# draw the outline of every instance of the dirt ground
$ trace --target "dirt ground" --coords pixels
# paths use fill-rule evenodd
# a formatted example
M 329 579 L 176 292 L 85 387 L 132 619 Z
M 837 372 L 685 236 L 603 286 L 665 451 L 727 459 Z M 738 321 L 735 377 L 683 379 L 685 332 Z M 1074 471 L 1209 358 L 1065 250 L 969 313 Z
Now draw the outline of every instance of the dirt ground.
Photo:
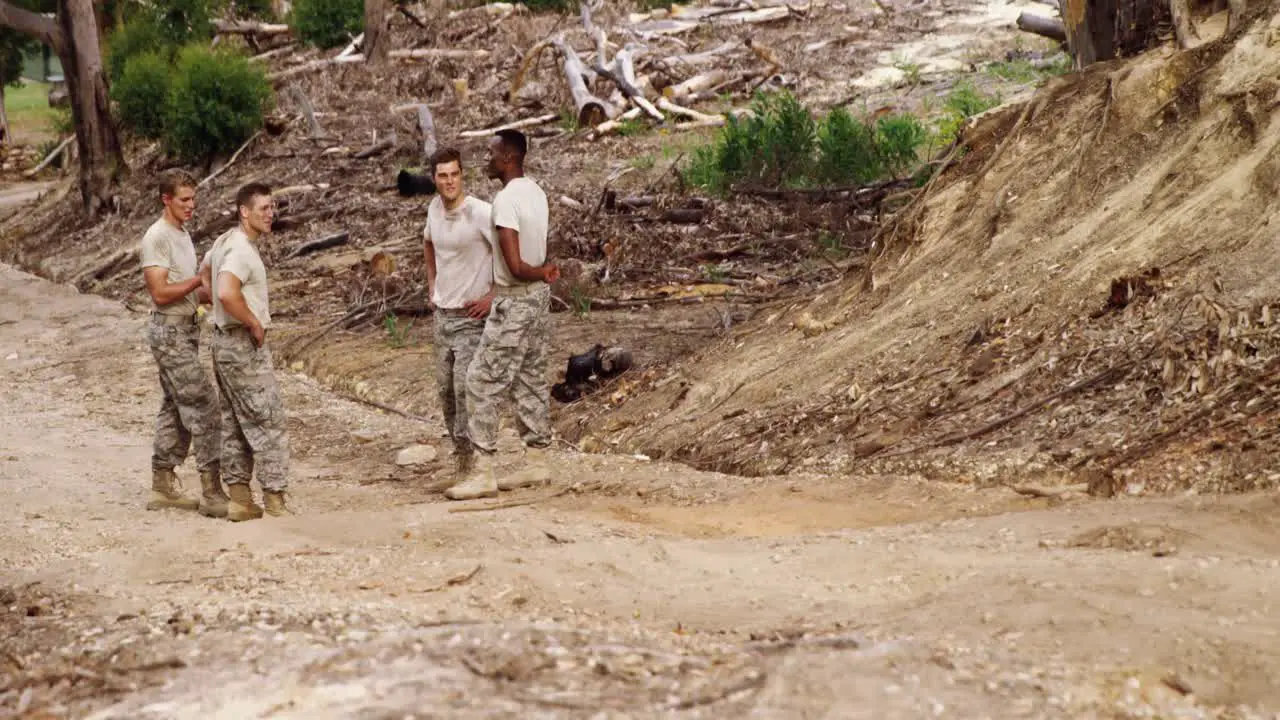
M 1273 496 L 1047 501 L 916 477 L 817 476 L 735 478 L 627 456 L 558 454 L 555 485 L 514 494 L 531 505 L 478 512 L 441 500 L 438 467 L 398 468 L 394 451 L 414 442 L 439 444 L 441 428 L 336 399 L 306 377 L 282 370 L 295 458 L 293 487 L 300 515 L 236 525 L 179 512 L 145 512 L 151 417 L 159 400 L 142 340 L 143 315 L 6 267 L 0 270 L 0 501 L 12 511 L 1 531 L 0 711 L 15 717 L 171 718 L 502 717 L 1271 717 L 1280 707 L 1280 615 L 1271 591 L 1280 580 L 1280 500 Z

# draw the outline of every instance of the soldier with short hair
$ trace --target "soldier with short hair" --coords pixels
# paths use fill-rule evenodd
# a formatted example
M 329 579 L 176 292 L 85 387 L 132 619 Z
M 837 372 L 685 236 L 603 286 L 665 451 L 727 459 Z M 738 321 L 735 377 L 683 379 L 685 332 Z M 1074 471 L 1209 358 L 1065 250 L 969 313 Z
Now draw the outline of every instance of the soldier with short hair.
M 158 191 L 164 208 L 162 216 L 151 225 L 142 238 L 140 252 L 144 280 L 153 304 L 145 334 L 158 367 L 163 400 L 157 416 L 152 458 L 152 496 L 147 509 L 174 508 L 196 510 L 209 517 L 225 517 L 228 499 L 219 480 L 219 417 L 214 391 L 199 358 L 200 326 L 197 311 L 203 296 L 194 245 L 184 225 L 194 215 L 196 182 L 188 172 L 173 169 L 159 176 Z M 182 494 L 175 468 L 183 464 L 193 444 L 203 492 L 199 501 Z
M 490 203 L 465 194 L 461 154 L 455 148 L 445 148 L 434 153 L 430 160 L 431 173 L 439 194 L 429 204 L 424 231 L 424 250 L 428 297 L 434 309 L 436 378 L 445 423 L 454 445 L 455 474 L 458 480 L 464 479 L 474 451 L 468 438 L 466 403 L 467 372 L 479 344 L 492 300 L 493 259 L 493 235 Z
M 271 324 L 268 300 L 268 281 L 266 269 L 255 243 L 272 230 L 275 209 L 270 187 L 252 182 L 240 188 L 235 198 L 240 224 L 217 239 L 206 256 L 201 269 L 202 279 L 212 287 L 214 332 L 213 349 L 214 372 L 222 402 L 222 426 L 221 468 L 230 496 L 227 518 L 235 522 L 261 518 L 264 510 L 275 517 L 291 512 L 284 497 L 288 487 L 289 450 L 285 411 L 265 336 Z M 255 504 L 250 484 L 254 471 L 263 490 L 263 507 Z

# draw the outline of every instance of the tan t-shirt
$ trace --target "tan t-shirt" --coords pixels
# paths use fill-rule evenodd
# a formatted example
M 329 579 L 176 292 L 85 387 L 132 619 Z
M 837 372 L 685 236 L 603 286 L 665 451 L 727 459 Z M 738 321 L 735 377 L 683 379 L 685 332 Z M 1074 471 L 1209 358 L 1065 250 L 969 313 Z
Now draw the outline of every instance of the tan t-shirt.
M 218 276 L 224 272 L 230 272 L 242 282 L 241 290 L 249 309 L 265 329 L 271 325 L 268 301 L 267 273 L 259 252 L 242 230 L 236 228 L 218 237 L 202 262 L 210 264 L 213 287 L 213 319 L 216 326 L 224 329 L 241 326 L 241 322 L 226 312 L 217 296 Z
M 492 256 L 494 239 L 490 203 L 471 197 L 466 197 L 460 206 L 452 210 L 447 210 L 441 197 L 437 195 L 429 205 L 423 239 L 433 246 L 436 263 L 436 277 L 431 300 L 438 307 L 448 309 L 462 309 L 466 303 L 481 298 L 490 291 L 493 281 L 494 266 Z
M 175 227 L 162 218 L 151 225 L 142 238 L 140 254 L 142 268 L 159 267 L 168 269 L 167 282 L 171 284 L 195 278 L 197 267 L 196 251 L 189 234 L 184 230 Z M 156 312 L 163 315 L 194 316 L 198 308 L 198 294 L 193 292 L 183 298 L 167 305 L 153 305 Z
M 518 231 L 521 257 L 526 264 L 537 267 L 545 263 L 547 254 L 547 238 L 549 223 L 549 208 L 545 193 L 534 181 L 526 177 L 520 177 L 511 181 L 495 195 L 492 206 L 493 221 L 495 228 L 492 239 L 494 260 L 494 279 L 496 286 L 507 287 L 530 284 L 514 277 L 503 258 L 496 229 L 504 227 Z

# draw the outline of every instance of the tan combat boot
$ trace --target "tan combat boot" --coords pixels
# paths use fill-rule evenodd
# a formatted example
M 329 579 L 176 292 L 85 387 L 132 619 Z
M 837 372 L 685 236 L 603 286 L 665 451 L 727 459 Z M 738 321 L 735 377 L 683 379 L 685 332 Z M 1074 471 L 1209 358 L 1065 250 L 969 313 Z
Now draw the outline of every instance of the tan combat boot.
M 227 485 L 230 496 L 226 518 L 234 522 L 259 519 L 263 516 L 263 509 L 254 502 L 252 491 L 249 483 L 237 483 Z
M 199 505 L 199 511 L 201 515 L 214 518 L 225 518 L 228 513 L 228 505 L 229 499 L 223 488 L 217 471 L 209 470 L 201 472 L 202 494 Z
M 146 506 L 148 510 L 156 510 L 170 508 L 186 510 L 196 510 L 200 504 L 198 500 L 184 496 L 180 489 L 180 483 L 173 469 L 158 469 L 153 471 L 153 479 L 151 499 Z
M 264 491 L 263 495 L 264 499 L 264 507 L 266 514 L 276 517 L 287 515 L 297 514 L 293 510 L 286 505 L 285 491 Z
M 549 459 L 544 448 L 528 447 L 525 451 L 520 469 L 506 475 L 498 481 L 498 488 L 503 491 L 507 491 L 530 486 L 548 484 L 551 480 Z
M 473 460 L 471 469 L 464 480 L 445 491 L 445 496 L 451 500 L 469 500 L 483 498 L 494 497 L 498 496 L 498 489 L 493 470 L 493 455 L 481 452 L 476 454 Z

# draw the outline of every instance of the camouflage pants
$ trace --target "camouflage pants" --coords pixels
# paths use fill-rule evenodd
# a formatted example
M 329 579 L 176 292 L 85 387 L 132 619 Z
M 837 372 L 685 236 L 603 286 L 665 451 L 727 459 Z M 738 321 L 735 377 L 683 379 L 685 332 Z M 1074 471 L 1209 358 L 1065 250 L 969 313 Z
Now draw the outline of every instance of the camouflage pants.
M 435 314 L 435 335 L 436 379 L 445 424 L 457 450 L 464 453 L 471 450 L 468 439 L 467 390 L 467 373 L 479 345 L 486 321 L 469 318 L 464 315 L 454 315 L 438 309 Z
M 165 325 L 153 317 L 148 323 L 146 331 L 148 342 L 158 367 L 163 399 L 156 421 L 152 460 L 152 469 L 171 469 L 184 464 L 193 443 L 199 471 L 216 470 L 219 463 L 219 418 L 215 392 L 199 359 L 199 325 Z
M 487 453 L 496 452 L 500 407 L 509 395 L 514 402 L 518 427 L 524 443 L 529 446 L 542 447 L 550 444 L 549 387 L 547 376 L 547 358 L 550 335 L 550 287 L 539 283 L 521 295 L 505 295 L 498 289 L 477 350 L 468 372 L 467 385 L 469 439 L 476 448 Z
M 249 484 L 256 466 L 258 481 L 264 490 L 283 491 L 287 489 L 289 450 L 285 412 L 273 368 L 271 352 L 266 346 L 256 347 L 248 330 L 238 327 L 227 330 L 215 330 L 213 344 L 214 371 L 221 398 L 222 413 L 221 476 L 226 484 Z

